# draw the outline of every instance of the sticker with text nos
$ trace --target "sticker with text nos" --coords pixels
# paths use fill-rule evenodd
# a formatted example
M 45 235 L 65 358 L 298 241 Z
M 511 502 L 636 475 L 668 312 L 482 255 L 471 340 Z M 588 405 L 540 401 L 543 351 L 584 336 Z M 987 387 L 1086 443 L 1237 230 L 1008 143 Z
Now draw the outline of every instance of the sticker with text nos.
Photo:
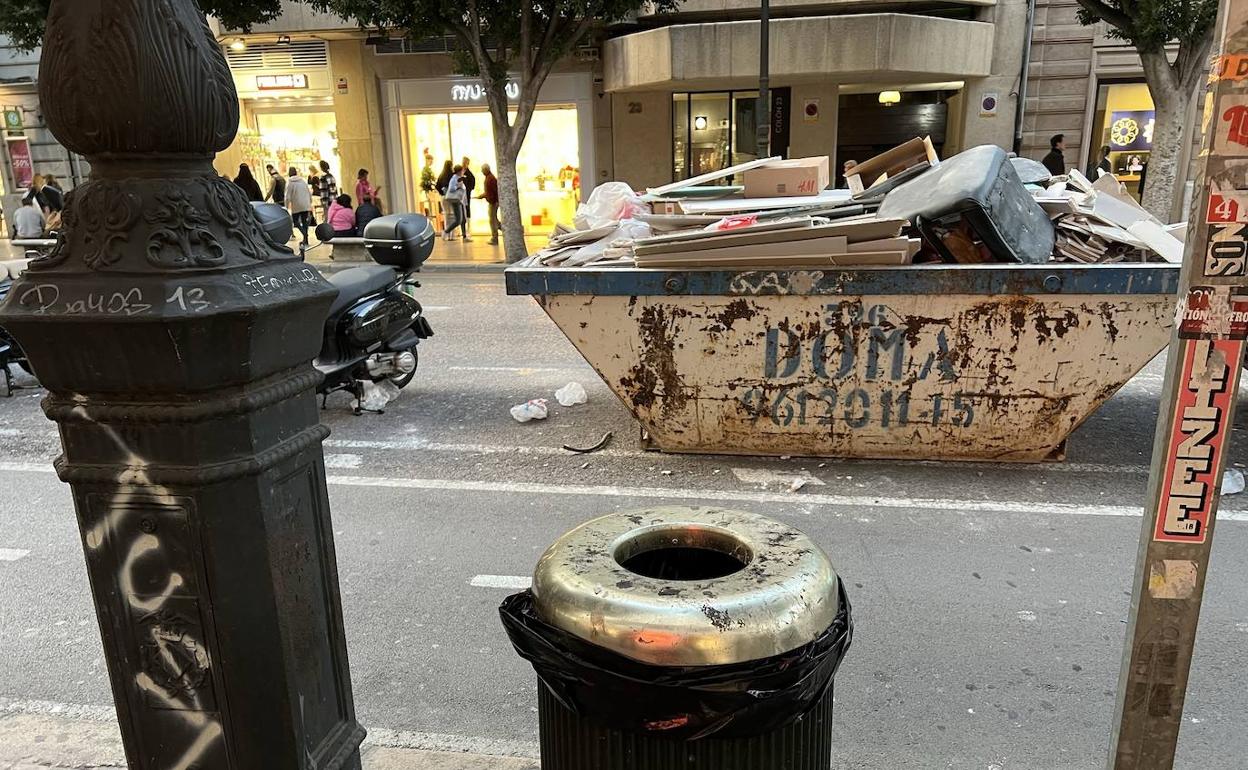
M 1206 541 L 1214 513 L 1214 499 L 1219 486 L 1219 474 L 1227 434 L 1230 429 L 1230 413 L 1245 345 L 1242 340 L 1200 340 L 1184 340 L 1175 412 L 1167 441 L 1158 507 L 1155 513 L 1154 541 L 1201 544 Z

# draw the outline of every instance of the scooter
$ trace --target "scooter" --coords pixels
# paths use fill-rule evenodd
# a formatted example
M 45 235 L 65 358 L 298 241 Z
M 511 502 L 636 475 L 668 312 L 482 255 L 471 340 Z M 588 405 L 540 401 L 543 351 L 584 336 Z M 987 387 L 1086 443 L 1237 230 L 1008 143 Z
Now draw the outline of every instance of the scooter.
M 10 364 L 15 364 L 28 374 L 33 376 L 33 372 L 24 352 L 16 340 L 4 329 L 0 326 L 0 371 L 2 371 L 5 387 L 5 397 L 11 397 L 15 388 L 10 368 Z M 7 276 L 0 283 L 0 303 L 6 299 L 13 283 L 12 278 Z
M 329 395 L 342 390 L 355 395 L 355 414 L 380 410 L 364 408 L 365 383 L 389 383 L 400 390 L 412 382 L 419 364 L 417 345 L 434 334 L 419 302 L 405 292 L 405 288 L 419 288 L 421 284 L 411 278 L 433 251 L 436 231 L 425 217 L 413 214 L 383 216 L 370 222 L 364 231 L 365 250 L 377 264 L 346 269 L 329 275 L 326 280 L 339 290 L 323 329 L 322 349 L 313 366 L 325 376 L 318 389 L 324 409 Z M 278 244 L 288 242 L 293 229 L 288 212 L 275 204 L 255 204 L 258 219 Z M 320 243 L 333 243 L 333 228 L 326 222 L 315 228 Z M 300 249 L 305 257 L 309 248 Z

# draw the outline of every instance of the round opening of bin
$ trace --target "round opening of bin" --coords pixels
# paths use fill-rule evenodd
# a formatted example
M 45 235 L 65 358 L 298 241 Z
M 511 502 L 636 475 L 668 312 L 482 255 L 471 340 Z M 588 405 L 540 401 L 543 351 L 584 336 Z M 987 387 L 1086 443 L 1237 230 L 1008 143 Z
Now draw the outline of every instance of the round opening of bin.
M 654 579 L 676 581 L 703 581 L 726 577 L 745 569 L 754 558 L 752 550 L 742 539 L 730 531 L 696 524 L 666 524 L 630 532 L 620 539 L 614 550 L 614 558 L 621 567 L 635 574 Z

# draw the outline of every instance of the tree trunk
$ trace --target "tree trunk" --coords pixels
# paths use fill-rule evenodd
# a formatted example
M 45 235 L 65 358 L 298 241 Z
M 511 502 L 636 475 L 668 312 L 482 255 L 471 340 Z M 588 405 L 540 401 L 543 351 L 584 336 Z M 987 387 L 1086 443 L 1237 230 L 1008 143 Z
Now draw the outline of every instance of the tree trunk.
M 519 198 L 519 187 L 516 168 L 517 153 L 513 148 L 507 138 L 496 131 L 495 136 L 496 158 L 498 165 L 500 219 L 502 225 L 504 249 L 507 263 L 515 263 L 527 257 L 528 253 L 524 235 L 524 224 L 521 213 Z
M 1195 89 L 1184 87 L 1171 66 L 1164 51 L 1140 54 L 1155 108 L 1152 150 L 1150 154 L 1141 204 L 1162 222 L 1169 222 L 1175 201 L 1182 195 L 1183 185 L 1187 176 L 1180 164 L 1184 149 L 1192 140 L 1187 121 Z

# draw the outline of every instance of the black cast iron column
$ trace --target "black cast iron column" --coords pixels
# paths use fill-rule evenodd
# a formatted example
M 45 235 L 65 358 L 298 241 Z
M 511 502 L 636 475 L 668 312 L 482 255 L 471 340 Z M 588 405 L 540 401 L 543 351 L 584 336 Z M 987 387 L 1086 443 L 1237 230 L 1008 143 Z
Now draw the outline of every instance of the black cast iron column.
M 213 173 L 212 156 L 232 143 L 240 110 L 230 72 L 194 0 L 53 0 L 42 56 L 40 94 L 47 123 L 62 144 L 92 161 L 91 179 L 68 195 L 63 240 L 52 256 L 36 262 L 11 291 L 0 320 L 20 341 L 48 392 L 44 410 L 59 425 L 64 451 L 56 466 L 73 493 L 128 762 L 132 770 L 333 770 L 359 767 L 358 747 L 365 733 L 355 720 L 322 455 L 312 360 L 334 290 L 284 246 L 266 239 L 240 189 Z

